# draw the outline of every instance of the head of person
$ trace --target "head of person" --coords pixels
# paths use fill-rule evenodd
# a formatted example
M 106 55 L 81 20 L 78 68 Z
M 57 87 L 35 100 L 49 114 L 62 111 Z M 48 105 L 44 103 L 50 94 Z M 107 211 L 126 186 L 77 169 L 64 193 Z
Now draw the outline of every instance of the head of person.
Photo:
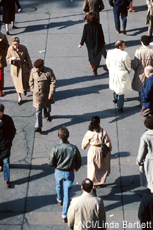
M 100 130 L 100 120 L 99 116 L 96 116 L 92 117 L 92 118 L 88 127 L 88 130 L 93 131 L 99 132 Z
M 87 22 L 87 23 L 92 24 L 98 23 L 97 22 L 98 18 L 96 13 L 94 12 L 90 12 L 86 14 L 85 19 Z
M 145 73 L 146 78 L 147 78 L 151 75 L 153 74 L 153 67 L 149 65 L 150 66 L 145 67 L 144 73 Z
M 142 37 L 141 35 L 141 40 L 140 40 L 143 45 L 148 46 L 150 42 L 150 40 L 149 36 L 145 35 L 143 35 Z
M 83 180 L 81 188 L 82 190 L 88 193 L 90 193 L 93 188 L 93 183 L 89 178 L 85 178 L 87 179 Z
M 3 116 L 5 107 L 4 106 L 3 104 L 0 104 L 0 118 Z
M 64 142 L 66 142 L 69 136 L 69 132 L 67 128 L 64 126 L 60 128 L 59 127 L 58 133 L 58 137 Z
M 14 49 L 18 49 L 19 47 L 19 45 L 20 41 L 18 37 L 14 36 L 11 38 L 11 42 L 12 46 Z
M 116 40 L 115 47 L 115 48 L 119 49 L 123 51 L 125 48 L 125 42 L 122 40 L 118 40 L 117 42 Z
M 38 71 L 42 72 L 44 69 L 44 63 L 43 59 L 38 59 L 34 62 L 34 66 Z
M 146 117 L 144 121 L 144 125 L 145 125 L 147 129 L 153 130 L 153 115 L 150 115 Z

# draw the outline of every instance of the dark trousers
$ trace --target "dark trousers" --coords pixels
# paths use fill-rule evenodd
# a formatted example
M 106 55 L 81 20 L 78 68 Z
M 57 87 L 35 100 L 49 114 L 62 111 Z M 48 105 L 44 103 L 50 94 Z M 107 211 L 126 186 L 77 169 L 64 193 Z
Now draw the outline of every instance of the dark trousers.
M 122 23 L 122 28 L 126 29 L 127 19 L 127 12 L 122 12 L 119 8 L 115 8 L 114 6 L 113 13 L 114 11 L 114 16 L 115 26 L 116 30 L 120 32 L 120 17 L 121 15 Z

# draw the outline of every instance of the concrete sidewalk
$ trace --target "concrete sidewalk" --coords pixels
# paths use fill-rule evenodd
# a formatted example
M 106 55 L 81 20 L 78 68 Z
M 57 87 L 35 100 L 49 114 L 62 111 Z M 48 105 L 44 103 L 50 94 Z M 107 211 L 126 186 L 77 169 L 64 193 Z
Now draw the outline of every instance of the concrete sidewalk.
M 55 188 L 54 169 L 47 165 L 48 158 L 51 148 L 59 142 L 57 134 L 58 128 L 64 125 L 69 129 L 70 133 L 69 141 L 78 146 L 82 155 L 82 167 L 75 175 L 75 179 L 71 195 L 71 197 L 80 195 L 82 193 L 80 187 L 82 180 L 86 177 L 87 167 L 87 150 L 81 150 L 81 142 L 92 116 L 98 115 L 101 119 L 101 126 L 106 129 L 112 141 L 113 147 L 111 161 L 111 173 L 106 182 L 103 188 L 97 190 L 98 195 L 103 199 L 106 210 L 108 229 L 117 229 L 121 230 L 134 229 L 140 229 L 137 214 L 138 207 L 142 196 L 148 191 L 140 186 L 139 179 L 139 172 L 136 163 L 136 159 L 140 137 L 145 130 L 143 123 L 140 117 L 140 108 L 138 98 L 138 93 L 133 91 L 126 95 L 126 100 L 123 114 L 119 114 L 112 100 L 112 92 L 109 88 L 108 83 L 108 73 L 106 68 L 104 59 L 101 60 L 101 64 L 98 70 L 98 76 L 94 76 L 89 64 L 85 45 L 80 49 L 77 48 L 81 39 L 84 23 L 82 17 L 83 13 L 82 9 L 83 1 L 57 0 L 37 0 L 33 1 L 23 0 L 19 0 L 22 7 L 22 13 L 16 15 L 16 25 L 18 29 L 14 31 L 10 30 L 10 34 L 19 36 L 21 44 L 27 45 L 33 63 L 38 58 L 43 58 L 45 61 L 45 65 L 53 69 L 57 79 L 57 87 L 55 95 L 56 102 L 52 107 L 52 122 L 48 123 L 44 118 L 43 123 L 43 130 L 42 135 L 34 133 L 35 111 L 32 104 L 32 95 L 29 91 L 27 96 L 23 96 L 24 102 L 20 107 L 17 103 L 17 95 L 10 75 L 9 64 L 5 69 L 5 96 L 0 99 L 6 108 L 5 113 L 13 117 L 17 131 L 13 144 L 11 158 L 11 189 L 5 189 L 3 179 L 3 173 L 0 173 L 0 230 L 65 230 L 69 229 L 67 225 L 62 223 L 61 213 L 62 208 L 56 204 L 55 196 L 56 192 Z M 104 0 L 105 8 L 100 14 L 100 20 L 102 24 L 106 42 L 106 50 L 114 48 L 114 44 L 117 39 L 123 39 L 126 43 L 126 50 L 133 61 L 135 51 L 140 45 L 140 37 L 147 34 L 147 27 L 145 23 L 147 8 L 143 0 L 134 0 L 134 6 L 139 12 L 133 13 L 129 13 L 127 29 L 127 35 L 120 34 L 116 34 L 114 25 L 113 12 L 107 0 Z M 1 31 L 5 33 L 5 28 L 3 24 Z M 133 76 L 133 70 L 130 76 L 132 81 Z M 7 36 L 10 43 L 11 36 Z M 45 52 L 40 53 L 43 49 Z

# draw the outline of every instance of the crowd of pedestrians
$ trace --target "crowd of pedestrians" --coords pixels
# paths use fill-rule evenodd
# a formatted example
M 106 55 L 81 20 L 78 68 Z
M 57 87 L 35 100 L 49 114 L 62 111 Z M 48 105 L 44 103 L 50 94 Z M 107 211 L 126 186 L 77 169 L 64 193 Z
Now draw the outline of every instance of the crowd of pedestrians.
M 116 41 L 115 48 L 106 52 L 104 35 L 100 21 L 99 12 L 103 10 L 105 6 L 102 0 L 85 0 L 83 6 L 85 23 L 79 48 L 85 43 L 87 47 L 89 62 L 94 74 L 97 75 L 97 70 L 101 60 L 102 54 L 106 60 L 106 65 L 109 71 L 109 87 L 113 92 L 113 102 L 117 103 L 118 111 L 123 112 L 124 102 L 124 94 L 128 93 L 133 89 L 138 91 L 141 105 L 141 116 L 147 129 L 141 138 L 137 159 L 137 163 L 140 171 L 140 179 L 141 185 L 148 188 L 153 192 L 152 154 L 153 150 L 153 57 L 153 49 L 149 46 L 150 38 L 152 35 L 152 20 L 153 5 L 152 1 L 147 0 L 148 10 L 147 18 L 149 24 L 148 35 L 142 36 L 141 41 L 142 47 L 136 50 L 133 64 L 134 76 L 131 84 L 129 75 L 131 71 L 131 60 L 129 55 L 125 50 L 125 42 L 121 40 Z M 70 202 L 70 193 L 74 181 L 75 173 L 81 166 L 81 155 L 77 147 L 68 141 L 69 133 L 68 129 L 63 126 L 58 131 L 58 136 L 61 143 L 53 147 L 50 154 L 48 164 L 55 169 L 56 191 L 56 200 L 59 205 L 63 205 L 62 214 L 62 219 L 64 223 L 68 222 L 68 226 L 72 229 L 83 229 L 86 222 L 98 222 L 102 224 L 101 229 L 106 229 L 105 224 L 106 218 L 104 205 L 102 199 L 96 196 L 96 187 L 105 183 L 106 179 L 110 172 L 110 163 L 112 146 L 110 137 L 107 132 L 100 125 L 100 117 L 94 116 L 91 120 L 87 131 L 82 140 L 82 149 L 84 150 L 90 145 L 88 152 L 87 163 L 87 177 L 82 183 L 81 187 L 83 194 L 79 197 L 75 198 Z M 0 96 L 3 96 L 4 80 L 4 68 L 6 65 L 6 60 L 11 66 L 11 74 L 16 91 L 18 95 L 18 104 L 22 106 L 22 92 L 26 95 L 29 87 L 33 95 L 33 105 L 36 109 L 36 113 L 35 132 L 42 133 L 42 109 L 44 109 L 44 115 L 50 123 L 51 121 L 51 104 L 55 103 L 54 96 L 56 85 L 56 78 L 52 69 L 44 65 L 44 61 L 41 58 L 36 60 L 33 67 L 27 48 L 20 44 L 19 37 L 13 36 L 11 39 L 11 46 L 9 46 L 7 38 L 4 34 L 0 33 Z M 4 113 L 4 105 L 0 103 L 0 169 L 4 174 L 4 181 L 6 188 L 10 188 L 10 173 L 9 166 L 10 152 L 12 144 L 16 131 L 12 118 Z M 115 30 L 118 34 L 122 31 L 126 35 L 127 16 L 128 12 L 137 12 L 133 8 L 131 0 L 108 0 L 113 9 L 115 24 Z M 15 17 L 15 12 L 14 8 L 16 3 L 19 12 L 22 10 L 18 0 L 2 0 L 0 4 L 3 6 L 3 21 L 6 25 L 6 34 L 9 35 L 8 24 L 12 22 L 13 29 L 17 28 L 14 26 Z M 149 197 L 143 199 L 140 205 L 138 216 L 141 222 L 153 221 L 152 214 L 148 215 L 144 220 L 145 210 L 153 209 L 153 199 L 151 194 Z M 103 143 L 108 148 L 105 158 L 102 154 Z M 122 20 L 122 30 L 120 27 L 120 15 Z

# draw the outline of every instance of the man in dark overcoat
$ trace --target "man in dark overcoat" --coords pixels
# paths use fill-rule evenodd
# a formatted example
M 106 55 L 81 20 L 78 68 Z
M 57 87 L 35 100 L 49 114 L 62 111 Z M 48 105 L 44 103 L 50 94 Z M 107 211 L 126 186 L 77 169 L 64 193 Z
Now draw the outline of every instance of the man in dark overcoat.
M 121 14 L 122 24 L 122 28 L 123 34 L 126 34 L 126 30 L 127 18 L 128 13 L 127 8 L 129 5 L 131 1 L 132 0 L 109 0 L 109 3 L 113 8 L 114 15 L 115 25 L 116 30 L 115 30 L 119 35 L 120 31 L 120 18 L 119 18 Z
M 51 103 L 52 105 L 55 101 L 53 96 L 55 92 L 56 84 L 56 79 L 52 69 L 49 68 L 44 66 L 44 61 L 41 59 L 37 59 L 34 63 L 34 67 L 31 71 L 29 83 L 31 92 L 33 93 L 33 105 L 36 109 L 36 115 L 35 132 L 37 132 L 41 133 L 42 121 L 42 108 L 44 108 L 44 116 L 48 118 L 47 119 L 50 123 L 51 119 L 50 115 L 51 109 Z
M 17 27 L 16 28 L 14 24 L 15 18 L 15 4 L 16 4 L 18 8 L 18 12 L 21 12 L 21 7 L 18 0 L 3 0 L 0 2 L 0 6 L 3 6 L 3 23 L 7 24 L 6 25 L 6 34 L 9 35 L 10 35 L 9 32 L 9 28 L 8 23 L 9 25 L 12 21 L 12 29 L 16 29 Z
M 3 164 L 4 181 L 6 188 L 9 188 L 10 186 L 10 171 L 9 164 L 10 152 L 12 144 L 12 142 L 14 138 L 16 131 L 16 127 L 15 129 L 14 123 L 11 117 L 5 114 L 4 113 L 4 105 L 2 104 L 0 104 L 0 160 Z

